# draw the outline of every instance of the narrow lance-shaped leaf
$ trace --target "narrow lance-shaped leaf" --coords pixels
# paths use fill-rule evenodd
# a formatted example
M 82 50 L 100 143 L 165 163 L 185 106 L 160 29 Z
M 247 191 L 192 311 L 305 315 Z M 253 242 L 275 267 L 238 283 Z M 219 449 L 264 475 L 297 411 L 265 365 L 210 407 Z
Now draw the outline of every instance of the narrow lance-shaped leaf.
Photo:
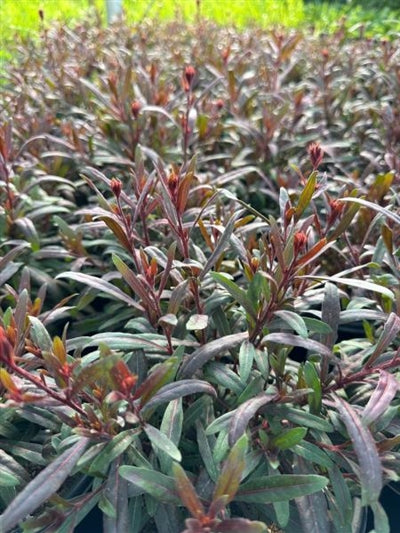
M 137 490 L 138 488 L 138 494 L 142 493 L 146 493 L 150 495 L 158 501 L 178 505 L 181 503 L 176 494 L 174 479 L 157 471 L 139 467 L 129 466 L 121 466 L 119 470 L 120 475 L 130 483 L 134 485 Z
M 301 216 L 310 203 L 316 188 L 317 178 L 318 174 L 316 170 L 310 175 L 304 188 L 299 198 L 297 206 L 295 212 L 295 217 L 297 221 Z
M 172 468 L 177 492 L 182 502 L 194 518 L 201 519 L 205 514 L 204 508 L 191 482 L 186 473 L 178 463 L 174 463 Z
M 383 352 L 386 348 L 397 336 L 400 330 L 400 317 L 392 312 L 389 316 L 385 324 L 382 332 L 380 336 L 373 352 L 369 358 L 366 364 L 367 367 L 371 366 L 376 360 Z
M 245 466 L 245 455 L 247 450 L 248 440 L 244 434 L 233 446 L 225 462 L 214 491 L 213 497 L 213 501 L 216 501 L 219 497 L 228 496 L 228 499 L 226 503 L 233 500 L 238 489 Z
M 180 462 L 182 458 L 181 454 L 179 450 L 175 444 L 163 433 L 153 426 L 147 424 L 144 426 L 144 430 L 148 437 L 152 445 L 157 449 L 169 455 L 173 459 Z
M 249 399 L 238 407 L 234 412 L 230 421 L 229 436 L 229 442 L 231 446 L 241 437 L 245 431 L 250 420 L 261 407 L 272 401 L 276 397 L 273 395 L 268 395 L 263 393 L 256 397 Z
M 151 399 L 160 388 L 168 382 L 171 381 L 176 371 L 177 360 L 176 357 L 171 357 L 170 359 L 154 369 L 152 373 L 147 378 L 139 387 L 134 394 L 134 398 L 140 398 L 140 403 L 142 407 Z
M 333 242 L 343 234 L 350 225 L 353 219 L 359 210 L 361 205 L 353 204 L 346 210 L 343 216 L 337 226 L 328 236 L 328 241 Z
M 308 330 L 303 318 L 298 314 L 292 311 L 286 310 L 279 310 L 274 313 L 274 315 L 279 317 L 291 327 L 297 334 L 306 339 L 308 336 Z
M 324 494 L 320 491 L 306 495 L 296 499 L 296 504 L 298 508 L 300 519 L 302 526 L 302 530 L 308 533 L 322 533 L 329 532 L 331 529 L 328 517 L 327 500 Z M 305 463 L 300 457 L 294 465 L 294 474 L 298 474 L 303 475 L 310 471 L 310 466 Z
M 319 276 L 305 275 L 303 276 L 298 276 L 298 279 L 312 279 L 322 281 L 327 281 L 339 284 L 347 285 L 351 287 L 355 287 L 359 289 L 363 289 L 368 291 L 375 292 L 382 294 L 386 296 L 393 301 L 395 300 L 395 296 L 393 292 L 388 288 L 373 282 L 363 280 L 359 279 L 348 278 L 337 276 Z
M 324 476 L 314 475 L 304 475 L 285 474 L 276 476 L 261 476 L 251 480 L 241 485 L 240 489 L 236 495 L 235 501 L 240 501 L 252 503 L 259 503 L 263 504 L 289 500 L 319 491 L 326 487 L 328 481 Z
M 391 533 L 392 530 L 389 521 L 388 517 L 383 506 L 378 502 L 374 502 L 370 505 L 373 512 L 374 518 L 374 530 L 378 533 Z
M 279 344 L 283 344 L 289 346 L 298 346 L 325 356 L 329 358 L 331 363 L 332 362 L 339 364 L 340 362 L 332 353 L 327 347 L 317 341 L 310 339 L 304 339 L 301 337 L 292 334 L 286 333 L 270 333 L 263 338 L 263 343 L 268 342 L 273 342 Z
M 132 250 L 132 244 L 130 240 L 127 236 L 124 228 L 121 223 L 112 216 L 106 215 L 102 215 L 104 216 L 97 217 L 104 222 L 113 233 L 123 247 L 129 252 Z
M 43 324 L 38 318 L 34 316 L 30 316 L 29 320 L 31 324 L 31 335 L 32 339 L 38 347 L 42 350 L 51 351 L 53 343 L 51 338 L 49 334 Z
M 324 297 L 322 304 L 322 321 L 329 325 L 332 331 L 332 332 L 326 335 L 324 344 L 331 348 L 332 348 L 336 340 L 338 326 L 339 324 L 341 307 L 340 306 L 340 301 L 337 286 L 329 282 L 325 284 Z
M 194 379 L 186 379 L 167 384 L 160 388 L 157 392 L 146 404 L 143 408 L 141 412 L 154 407 L 163 403 L 169 402 L 178 398 L 179 398 L 197 393 L 205 393 L 216 397 L 216 393 L 214 388 L 209 383 L 205 381 Z
M 235 222 L 242 212 L 238 212 L 232 215 L 223 231 L 223 232 L 216 245 L 214 249 L 203 268 L 202 272 L 200 274 L 199 279 L 202 280 L 207 273 L 213 266 L 218 260 L 222 254 L 229 243 L 229 240 L 232 234 L 235 227 Z
M 250 299 L 244 290 L 239 287 L 238 285 L 223 274 L 215 272 L 212 272 L 210 275 L 216 282 L 224 287 L 228 292 L 246 311 L 255 321 L 256 317 L 256 310 L 253 305 Z
M 85 438 L 81 438 L 72 448 L 68 449 L 37 475 L 15 498 L 0 517 L 0 531 L 9 531 L 28 515 L 34 511 L 54 494 L 61 486 L 72 470 L 88 444 L 89 440 Z
M 141 432 L 140 428 L 139 429 L 129 430 L 122 432 L 117 435 L 101 450 L 90 464 L 89 469 L 89 473 L 94 475 L 100 472 L 102 472 L 130 446 L 137 434 Z
M 105 489 L 103 493 L 105 498 L 109 501 L 113 511 L 110 516 L 104 516 L 103 521 L 103 533 L 114 533 L 117 531 L 129 531 L 130 516 L 128 510 L 128 494 L 127 487 L 129 483 L 119 475 L 119 467 L 122 461 L 121 455 L 112 464 L 108 475 Z
M 364 427 L 361 421 L 350 405 L 339 397 L 335 397 L 335 404 L 340 416 L 344 423 L 354 448 L 358 461 L 360 469 L 359 473 L 362 495 L 362 501 L 363 505 L 368 505 L 378 500 L 383 485 L 381 461 L 372 435 L 368 428 Z
M 154 307 L 154 302 L 152 301 L 146 288 L 141 282 L 136 275 L 117 255 L 113 254 L 112 259 L 114 264 L 124 279 L 132 289 L 146 305 L 147 307 L 152 308 Z
M 179 373 L 184 377 L 190 377 L 199 369 L 210 360 L 217 355 L 222 353 L 227 350 L 232 349 L 243 341 L 248 338 L 248 332 L 240 332 L 214 340 L 202 346 L 193 352 L 184 362 Z
M 79 272 L 65 272 L 58 275 L 56 279 L 68 278 L 85 284 L 107 294 L 113 298 L 124 302 L 129 305 L 134 307 L 143 312 L 143 309 L 137 302 L 117 287 L 106 281 L 100 278 Z
M 239 372 L 240 378 L 244 384 L 246 383 L 252 369 L 253 365 L 254 358 L 256 357 L 256 349 L 252 343 L 246 341 L 240 346 L 239 357 Z
M 362 198 L 347 197 L 345 198 L 339 198 L 338 201 L 355 203 L 365 207 L 367 207 L 378 212 L 388 218 L 394 221 L 398 224 L 400 224 L 400 216 L 386 208 Z
M 160 427 L 160 431 L 175 445 L 178 446 L 181 437 L 183 424 L 183 418 L 182 397 L 169 402 L 164 412 Z M 161 450 L 158 454 L 161 470 L 164 472 L 169 472 L 172 462 L 171 456 Z
M 272 439 L 271 444 L 277 448 L 281 450 L 285 450 L 290 448 L 296 445 L 301 442 L 307 433 L 307 428 L 298 427 L 284 430 L 278 435 Z
M 394 375 L 382 370 L 380 376 L 378 383 L 368 402 L 363 411 L 362 417 L 362 421 L 366 426 L 377 420 L 386 410 L 390 405 L 393 399 L 400 388 L 400 384 Z

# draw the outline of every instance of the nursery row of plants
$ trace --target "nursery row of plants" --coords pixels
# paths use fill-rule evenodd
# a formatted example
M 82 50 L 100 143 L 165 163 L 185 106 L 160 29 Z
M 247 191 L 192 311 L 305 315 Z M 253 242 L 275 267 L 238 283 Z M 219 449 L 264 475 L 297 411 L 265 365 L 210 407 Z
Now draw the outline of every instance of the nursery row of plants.
M 121 23 L 105 29 L 85 21 L 72 30 L 64 26 L 44 29 L 39 42 L 26 42 L 14 52 L 16 60 L 3 77 L 0 117 L 0 459 L 0 532 L 71 532 L 97 508 L 104 532 L 165 533 L 297 531 L 351 533 L 366 531 L 368 512 L 378 533 L 391 531 L 380 497 L 383 487 L 400 479 L 399 364 L 400 298 L 399 275 L 400 96 L 399 39 L 346 38 L 345 29 L 317 38 L 294 31 L 222 28 L 200 20 L 195 25 L 147 23 L 134 27 Z
M 148 18 L 164 22 L 178 20 L 192 23 L 200 18 L 205 18 L 223 25 L 229 23 L 242 28 L 249 26 L 270 27 L 275 24 L 290 28 L 308 28 L 308 31 L 320 33 L 334 32 L 338 25 L 338 21 L 342 21 L 347 33 L 353 37 L 361 31 L 368 36 L 382 35 L 391 38 L 400 31 L 400 9 L 397 0 L 352 0 L 332 1 L 310 0 L 230 0 L 221 0 L 217 2 L 212 0 L 138 0 L 122 0 L 124 17 L 131 24 L 139 24 Z M 20 0 L 2 0 L 2 10 L 1 14 L 2 32 L 0 40 L 0 60 L 12 58 L 15 39 L 32 37 L 45 27 L 49 27 L 56 21 L 71 25 L 90 15 L 100 24 L 105 24 L 107 17 L 106 0 L 30 0 L 23 4 L 22 10 Z

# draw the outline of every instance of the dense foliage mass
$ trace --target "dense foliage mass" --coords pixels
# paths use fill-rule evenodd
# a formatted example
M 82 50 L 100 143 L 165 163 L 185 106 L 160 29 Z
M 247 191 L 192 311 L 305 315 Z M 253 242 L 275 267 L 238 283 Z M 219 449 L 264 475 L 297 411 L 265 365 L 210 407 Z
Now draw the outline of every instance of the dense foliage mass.
M 398 413 L 400 304 L 399 270 L 400 100 L 399 40 L 347 39 L 344 30 L 316 39 L 302 34 L 252 30 L 239 33 L 200 22 L 194 28 L 147 24 L 133 29 L 121 24 L 103 31 L 86 23 L 72 31 L 62 27 L 44 31 L 39 45 L 28 43 L 19 50 L 17 64 L 7 72 L 2 87 L 0 145 L 0 365 L 0 482 L 0 531 L 71 532 L 96 505 L 103 512 L 103 531 L 178 533 L 288 531 L 355 533 L 365 530 L 366 509 L 372 509 L 376 532 L 389 532 L 389 524 L 379 499 L 383 486 L 399 479 L 400 418 Z

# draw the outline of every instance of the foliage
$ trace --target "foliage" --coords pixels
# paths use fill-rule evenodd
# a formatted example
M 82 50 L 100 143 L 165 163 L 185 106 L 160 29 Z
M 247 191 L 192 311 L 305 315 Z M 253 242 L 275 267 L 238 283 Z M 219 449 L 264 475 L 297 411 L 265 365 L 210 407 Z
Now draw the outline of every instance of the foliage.
M 368 507 L 373 511 L 376 532 L 389 532 L 389 523 L 379 500 L 383 486 L 399 479 L 399 227 L 399 104 L 398 41 L 346 40 L 341 29 L 333 35 L 307 39 L 299 32 L 223 29 L 200 20 L 196 27 L 144 23 L 133 30 L 123 24 L 102 30 L 84 22 L 73 31 L 65 27 L 44 30 L 40 43 L 19 48 L 18 61 L 4 77 L 0 154 L 0 290 L 1 312 L 0 343 L 0 494 L 2 531 L 72 531 L 96 506 L 103 513 L 103 531 L 155 532 L 260 532 L 276 526 L 285 531 L 362 532 Z
M 376 2 L 355 0 L 349 1 L 322 2 L 318 0 L 309 1 L 297 0 L 253 0 L 245 2 L 238 0 L 216 2 L 212 0 L 180 0 L 177 8 L 177 3 L 173 0 L 123 0 L 123 12 L 127 22 L 137 24 L 149 19 L 169 22 L 177 19 L 192 23 L 200 17 L 208 19 L 222 25 L 229 23 L 241 28 L 248 26 L 269 27 L 277 24 L 289 28 L 307 28 L 309 32 L 311 26 L 318 32 L 335 32 L 339 24 L 345 25 L 347 33 L 354 36 L 361 30 L 368 36 L 382 35 L 387 37 L 400 30 L 400 14 L 397 0 L 382 0 L 378 6 Z M 2 38 L 0 44 L 0 59 L 10 58 L 15 39 L 28 38 L 49 27 L 56 21 L 61 21 L 65 24 L 72 25 L 89 14 L 101 25 L 106 22 L 106 11 L 105 0 L 60 0 L 56 3 L 52 0 L 32 0 L 24 3 L 24 10 L 16 0 L 2 0 Z

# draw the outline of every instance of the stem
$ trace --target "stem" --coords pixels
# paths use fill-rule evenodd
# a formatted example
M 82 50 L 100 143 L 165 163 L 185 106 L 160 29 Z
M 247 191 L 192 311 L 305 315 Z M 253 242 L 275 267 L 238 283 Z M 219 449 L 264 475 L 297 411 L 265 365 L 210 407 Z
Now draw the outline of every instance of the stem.
M 350 375 L 342 377 L 341 379 L 327 388 L 324 392 L 333 392 L 338 389 L 343 388 L 352 383 L 359 381 L 363 381 L 368 376 L 380 370 L 384 370 L 393 368 L 400 367 L 400 358 L 396 357 L 379 365 L 375 367 L 369 367 Z
M 50 388 L 38 378 L 31 374 L 23 368 L 19 367 L 12 361 L 6 362 L 13 371 L 32 383 L 37 387 L 45 392 L 50 396 L 59 402 L 72 408 L 82 416 L 86 418 L 87 416 L 85 411 L 81 407 L 71 400 L 70 400 L 65 396 L 61 395 Z

